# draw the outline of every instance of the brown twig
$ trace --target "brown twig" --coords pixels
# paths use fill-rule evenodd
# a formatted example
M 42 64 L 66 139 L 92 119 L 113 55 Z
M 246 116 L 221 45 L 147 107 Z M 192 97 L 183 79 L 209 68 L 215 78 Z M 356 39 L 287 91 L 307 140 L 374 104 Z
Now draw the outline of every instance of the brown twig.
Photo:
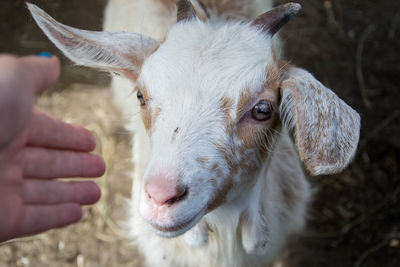
M 364 49 L 364 45 L 367 38 L 375 29 L 375 25 L 371 24 L 364 30 L 360 38 L 357 46 L 356 55 L 356 74 L 360 89 L 361 94 L 365 107 L 369 109 L 372 107 L 371 103 L 368 98 L 364 77 L 362 69 L 362 54 Z
M 355 261 L 354 267 L 360 267 L 366 259 L 369 256 L 373 253 L 386 246 L 391 239 L 400 237 L 400 235 L 399 234 L 395 234 L 391 233 L 393 234 L 388 235 L 385 239 L 380 242 L 372 247 L 368 249 L 362 254 L 361 255 L 356 262 Z
M 331 0 L 325 0 L 323 4 L 324 7 L 327 15 L 328 23 L 331 28 L 331 29 L 336 30 L 339 34 L 343 34 L 343 30 L 340 25 L 335 15 L 335 14 Z
M 393 18 L 392 21 L 391 26 L 388 32 L 388 36 L 389 40 L 394 40 L 395 38 L 396 32 L 400 19 L 400 13 L 396 13 Z

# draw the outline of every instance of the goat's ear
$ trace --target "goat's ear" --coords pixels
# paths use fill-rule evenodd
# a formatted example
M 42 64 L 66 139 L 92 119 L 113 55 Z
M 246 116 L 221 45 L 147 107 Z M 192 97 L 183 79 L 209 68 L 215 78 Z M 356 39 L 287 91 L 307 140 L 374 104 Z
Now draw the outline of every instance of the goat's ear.
M 281 92 L 280 115 L 282 121 L 289 129 L 293 133 L 300 157 L 310 172 L 314 175 L 335 173 L 344 169 L 349 163 L 355 154 L 359 139 L 360 125 L 360 115 L 349 106 L 334 93 L 323 85 L 309 73 L 302 69 L 290 66 L 282 76 L 281 87 Z
M 32 4 L 26 3 L 35 21 L 48 37 L 66 56 L 79 65 L 87 66 L 113 72 L 118 72 L 135 79 L 138 77 L 142 65 L 146 57 L 156 50 L 159 45 L 159 42 L 151 38 L 139 34 L 122 32 L 111 33 L 79 30 L 59 23 L 38 7 Z

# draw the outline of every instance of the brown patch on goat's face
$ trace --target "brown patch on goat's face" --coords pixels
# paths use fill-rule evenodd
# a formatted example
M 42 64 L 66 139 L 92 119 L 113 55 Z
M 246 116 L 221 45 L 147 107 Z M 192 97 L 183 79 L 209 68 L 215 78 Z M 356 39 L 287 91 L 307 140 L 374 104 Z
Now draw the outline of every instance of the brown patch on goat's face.
M 178 127 L 176 127 L 171 138 L 171 143 L 173 143 L 175 141 L 176 137 L 180 130 L 180 128 Z
M 211 170 L 214 174 L 215 172 L 215 176 L 220 179 L 223 178 L 223 172 L 218 163 L 216 163 L 212 166 Z
M 273 109 L 274 113 L 270 119 L 266 121 L 260 122 L 250 119 L 247 122 L 245 121 L 237 126 L 236 133 L 238 139 L 242 141 L 242 145 L 240 148 L 240 153 L 244 153 L 245 151 L 253 149 L 256 154 L 263 156 L 269 144 L 272 140 L 273 132 L 278 124 L 276 112 L 278 103 L 280 78 L 278 69 L 274 64 L 270 64 L 266 69 L 266 79 L 263 84 L 260 92 L 256 99 L 263 99 L 269 101 Z M 251 101 L 254 101 L 254 97 L 244 94 L 240 99 L 237 112 L 238 115 L 243 114 L 250 108 Z
M 151 126 L 151 115 L 150 111 L 146 108 L 147 109 L 143 108 L 140 111 L 143 123 L 145 128 L 147 132 L 150 132 Z
M 233 145 L 228 145 L 228 146 L 223 143 L 219 143 L 216 147 L 218 151 L 223 157 L 225 162 L 228 169 L 228 173 L 224 174 L 219 164 L 215 163 L 210 170 L 215 174 L 216 179 L 222 180 L 214 196 L 209 203 L 208 208 L 208 212 L 218 207 L 227 201 L 228 194 L 231 190 L 236 184 L 234 180 L 240 170 L 247 168 L 248 159 L 244 157 L 238 160 L 235 155 L 236 155 L 237 147 Z M 219 184 L 215 180 L 215 185 Z
M 161 108 L 160 107 L 156 107 L 154 110 L 154 112 L 152 116 L 153 117 L 152 120 L 153 125 L 157 120 L 161 112 Z
M 243 93 L 241 94 L 238 102 L 237 109 L 236 113 L 237 117 L 242 116 L 245 111 L 247 110 L 248 106 L 252 99 L 252 95 L 250 89 L 248 88 L 246 88 L 245 92 L 241 92 Z
M 255 177 L 260 168 L 261 164 L 267 160 L 268 153 L 268 149 L 272 147 L 275 142 L 275 130 L 279 128 L 280 123 L 276 118 L 276 113 L 267 121 L 256 121 L 251 116 L 251 112 L 252 106 L 257 99 L 268 99 L 276 109 L 279 90 L 279 72 L 275 65 L 271 65 L 266 70 L 266 80 L 257 95 L 252 95 L 251 89 L 246 89 L 239 98 L 236 110 L 236 117 L 234 123 L 230 117 L 227 119 L 231 123 L 226 125 L 228 135 L 232 138 L 228 144 L 222 143 L 217 145 L 217 149 L 223 156 L 228 167 L 228 174 L 223 177 L 224 180 L 221 187 L 218 191 L 218 196 L 210 203 L 210 209 L 217 207 L 225 202 L 228 193 L 234 188 L 240 188 L 240 190 L 250 189 L 254 184 L 256 180 L 248 177 Z M 232 140 L 239 140 L 237 143 Z
M 233 186 L 233 180 L 231 179 L 226 179 L 218 190 L 218 192 L 214 194 L 214 196 L 208 205 L 207 210 L 209 212 L 213 210 L 221 205 L 226 202 L 226 198 L 228 193 Z
M 220 108 L 223 113 L 224 116 L 223 117 L 225 128 L 227 131 L 230 136 L 231 134 L 234 126 L 233 123 L 234 123 L 231 116 L 231 113 L 230 113 L 233 107 L 233 100 L 227 97 L 223 97 L 220 101 Z
M 268 100 L 276 110 L 279 96 L 279 72 L 276 64 L 270 64 L 266 70 L 266 80 L 257 91 L 252 88 L 245 88 L 237 101 L 236 107 L 231 99 L 225 98 L 221 99 L 220 107 L 223 112 L 224 123 L 228 139 L 228 141 L 222 141 L 215 146 L 218 152 L 223 158 L 227 169 L 225 172 L 220 171 L 216 179 L 220 180 L 216 195 L 210 202 L 207 210 L 213 210 L 227 201 L 227 197 L 237 197 L 240 191 L 247 190 L 254 186 L 256 179 L 253 179 L 260 170 L 262 163 L 266 161 L 268 157 L 268 149 L 272 147 L 275 142 L 275 130 L 279 128 L 280 123 L 275 112 L 268 121 L 258 121 L 252 118 L 251 111 L 256 102 L 262 100 Z M 213 175 L 219 169 L 215 165 L 212 169 Z M 223 175 L 221 178 L 219 174 Z
M 203 167 L 206 167 L 206 165 L 209 161 L 210 160 L 204 157 L 200 157 L 195 160 Z
M 152 122 L 153 123 L 154 123 L 158 117 L 159 113 L 161 112 L 161 108 L 156 108 L 153 115 L 151 109 L 149 106 L 149 96 L 146 88 L 142 87 L 144 88 L 140 88 L 136 89 L 141 91 L 143 98 L 146 104 L 143 106 L 141 106 L 140 112 L 143 123 L 147 132 L 151 133 Z
M 269 64 L 266 70 L 266 79 L 264 83 L 264 88 L 267 88 L 277 99 L 279 95 L 280 77 L 280 65 L 276 66 L 275 64 Z

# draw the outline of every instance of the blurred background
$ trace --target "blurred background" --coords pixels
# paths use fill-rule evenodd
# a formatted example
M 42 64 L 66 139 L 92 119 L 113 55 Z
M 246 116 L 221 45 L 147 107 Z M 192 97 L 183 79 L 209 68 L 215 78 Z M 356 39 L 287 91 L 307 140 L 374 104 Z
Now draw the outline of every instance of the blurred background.
M 303 6 L 303 11 L 283 29 L 281 37 L 284 41 L 286 58 L 295 64 L 307 69 L 361 114 L 362 126 L 359 150 L 353 163 L 343 173 L 333 176 L 309 177 L 315 189 L 315 197 L 310 212 L 308 228 L 302 236 L 293 241 L 285 255 L 290 266 L 359 267 L 400 267 L 400 39 L 400 0 L 298 0 Z M 112 105 L 112 96 L 107 87 L 109 78 L 106 74 L 75 66 L 63 57 L 42 33 L 31 18 L 22 0 L 1 0 L 0 5 L 0 52 L 25 55 L 48 51 L 61 57 L 63 69 L 59 82 L 50 90 L 42 94 L 37 101 L 38 108 L 68 121 L 82 124 L 92 130 L 98 138 L 99 145 L 96 152 L 104 157 L 108 166 L 107 172 L 99 183 L 103 190 L 102 200 L 93 207 L 86 208 L 84 217 L 80 223 L 63 229 L 0 244 L 0 266 L 141 266 L 141 259 L 135 248 L 126 240 L 123 225 L 126 214 L 125 199 L 129 197 L 131 182 L 129 176 L 131 170 L 129 144 L 130 136 L 124 129 L 118 109 Z M 107 0 L 46 0 L 31 1 L 65 24 L 90 30 L 101 30 L 103 11 Z

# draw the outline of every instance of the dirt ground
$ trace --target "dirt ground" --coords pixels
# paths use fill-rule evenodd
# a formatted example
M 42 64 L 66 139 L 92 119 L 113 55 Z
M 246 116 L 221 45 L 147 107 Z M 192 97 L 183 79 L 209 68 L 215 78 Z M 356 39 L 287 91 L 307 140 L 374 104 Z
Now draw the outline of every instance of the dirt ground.
M 312 177 L 309 179 L 317 190 L 310 212 L 309 224 L 305 233 L 292 243 L 286 254 L 289 266 L 360 267 L 400 267 L 400 54 L 400 1 L 386 0 L 299 0 L 304 10 L 284 28 L 281 36 L 286 44 L 286 57 L 294 63 L 307 69 L 360 113 L 362 117 L 362 126 L 359 150 L 353 163 L 342 173 L 334 176 Z M 129 162 L 129 134 L 123 129 L 120 116 L 111 102 L 112 95 L 107 88 L 108 79 L 107 75 L 74 66 L 62 56 L 63 70 L 60 81 L 54 86 L 53 90 L 42 95 L 37 104 L 39 108 L 69 121 L 80 123 L 94 131 L 100 144 L 96 152 L 105 156 L 109 169 L 99 183 L 103 190 L 103 196 L 99 204 L 86 208 L 84 218 L 79 224 L 36 236 L 16 240 L 0 245 L 0 266 L 141 266 L 140 256 L 124 237 L 123 227 L 125 200 L 130 195 L 130 183 L 129 172 L 132 167 Z M 0 4 L 0 52 L 24 55 L 47 51 L 60 55 L 58 51 L 40 32 L 20 0 L 2 0 Z M 99 31 L 105 0 L 38 1 L 33 1 L 65 24 Z

